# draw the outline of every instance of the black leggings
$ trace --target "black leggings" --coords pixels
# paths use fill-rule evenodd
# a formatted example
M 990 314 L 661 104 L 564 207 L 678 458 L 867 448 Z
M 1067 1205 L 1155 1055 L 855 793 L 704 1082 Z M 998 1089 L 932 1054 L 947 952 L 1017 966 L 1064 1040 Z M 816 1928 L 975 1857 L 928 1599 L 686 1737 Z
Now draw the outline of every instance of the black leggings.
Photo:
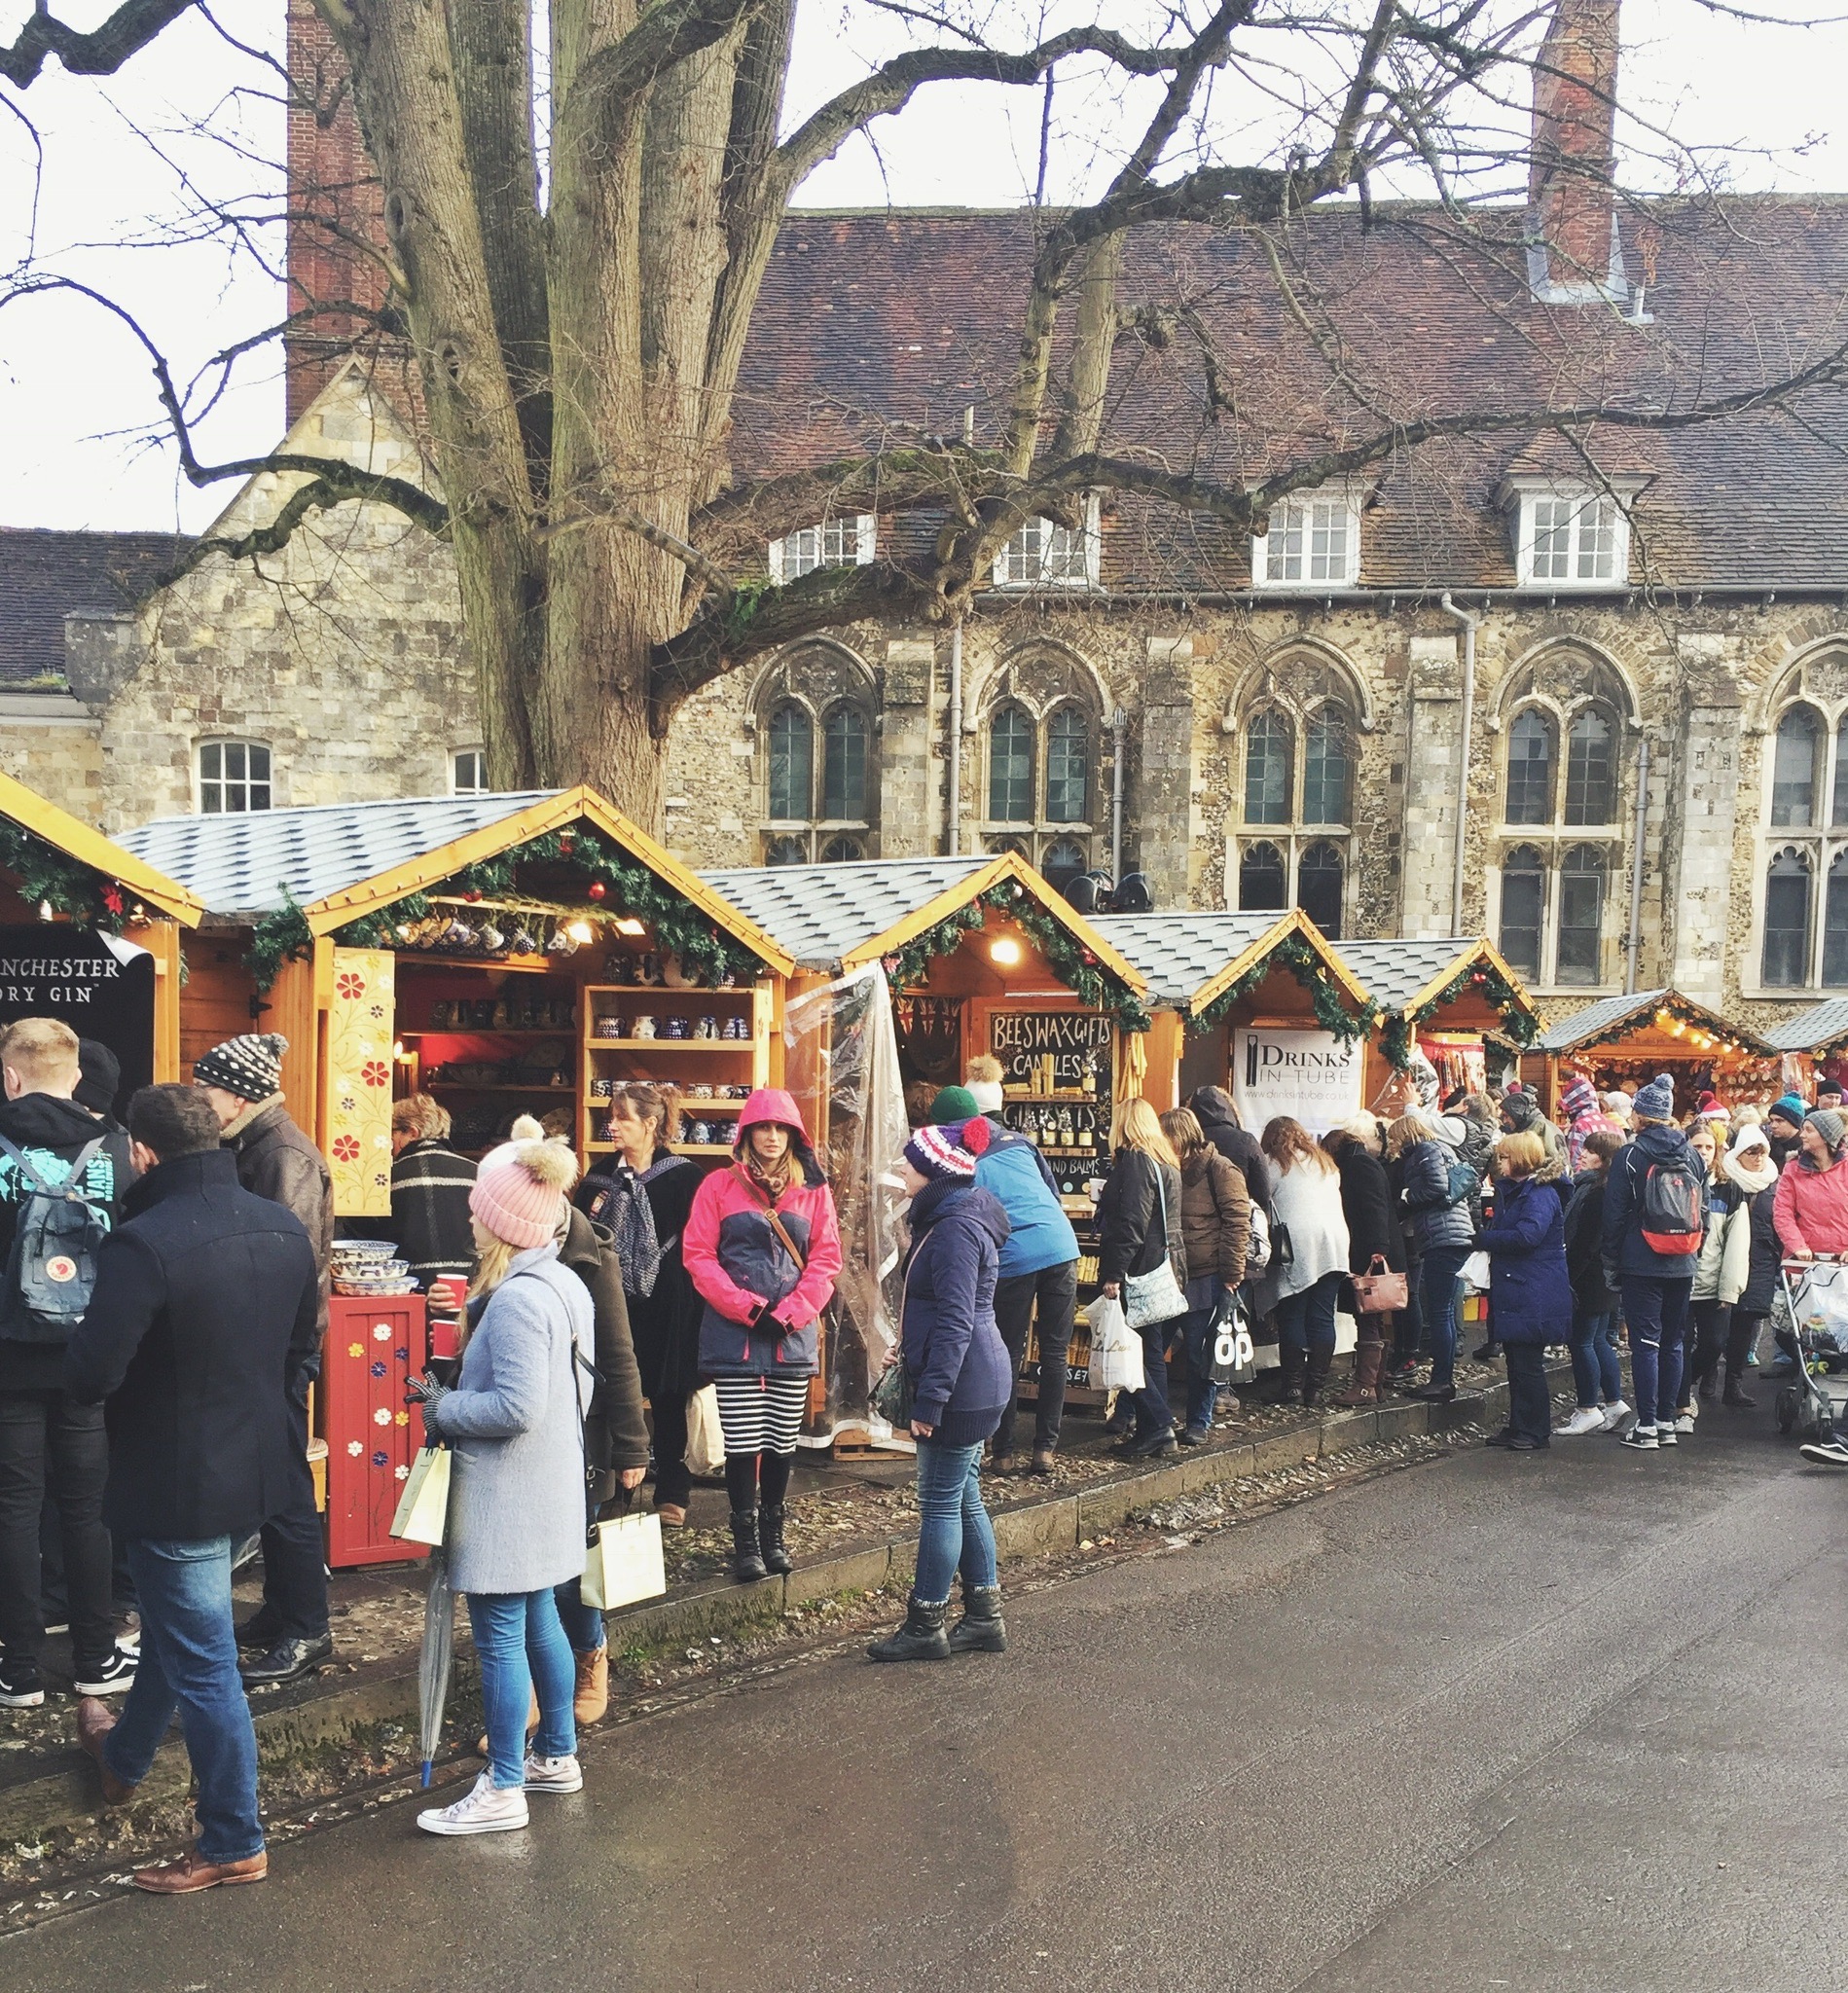
M 727 1454 L 725 1468 L 726 1481 L 732 1508 L 736 1511 L 749 1510 L 763 1504 L 775 1507 L 783 1504 L 794 1456 L 766 1451 L 761 1453 Z
M 1684 1402 L 1691 1401 L 1697 1387 L 1708 1385 L 1718 1370 L 1721 1355 L 1727 1346 L 1732 1313 L 1732 1307 L 1714 1296 L 1691 1301 L 1690 1308 L 1696 1332 L 1696 1341 L 1690 1375 L 1683 1390 Z

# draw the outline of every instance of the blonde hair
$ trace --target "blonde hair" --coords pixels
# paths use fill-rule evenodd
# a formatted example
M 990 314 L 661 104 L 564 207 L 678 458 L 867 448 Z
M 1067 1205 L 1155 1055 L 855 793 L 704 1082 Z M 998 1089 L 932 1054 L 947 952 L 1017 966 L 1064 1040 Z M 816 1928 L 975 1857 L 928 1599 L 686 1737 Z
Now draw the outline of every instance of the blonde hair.
M 1178 1158 L 1183 1164 L 1195 1154 L 1209 1147 L 1203 1127 L 1195 1113 L 1187 1107 L 1177 1107 L 1159 1115 L 1159 1125 L 1174 1148 Z
M 428 1094 L 415 1093 L 394 1102 L 389 1124 L 393 1133 L 409 1134 L 420 1140 L 444 1140 L 451 1134 L 453 1122 L 450 1112 Z
M 1386 1151 L 1389 1158 L 1397 1158 L 1407 1148 L 1420 1141 L 1436 1139 L 1436 1129 L 1431 1116 L 1420 1107 L 1409 1110 L 1394 1121 L 1388 1131 Z
M 970 1060 L 967 1065 L 966 1079 L 967 1083 L 986 1084 L 1001 1084 L 1004 1077 L 1004 1071 L 999 1059 L 990 1054 L 980 1054 Z
M 1732 1129 L 1735 1135 L 1749 1127 L 1763 1126 L 1764 1112 L 1759 1104 L 1748 1103 L 1735 1106 L 1731 1111 Z
M 0 1046 L 0 1061 L 18 1072 L 30 1091 L 68 1083 L 74 1086 L 81 1077 L 79 1038 L 69 1026 L 56 1019 L 33 1017 L 18 1020 L 8 1030 Z
M 1119 1104 L 1112 1138 L 1112 1146 L 1134 1148 L 1178 1170 L 1179 1161 L 1156 1112 L 1144 1098 L 1138 1096 Z
M 1710 1119 L 1699 1116 L 1686 1131 L 1686 1139 L 1690 1145 L 1703 1134 L 1715 1158 L 1726 1147 L 1719 1131 Z
M 490 1238 L 487 1246 L 478 1248 L 476 1260 L 468 1287 L 468 1294 L 471 1299 L 489 1295 L 504 1279 L 518 1249 L 497 1238 Z
M 1496 1149 L 1509 1176 L 1526 1178 L 1543 1164 L 1546 1154 L 1545 1142 L 1541 1137 L 1530 1131 L 1523 1131 L 1503 1136 Z
M 1302 1123 L 1292 1117 L 1280 1115 L 1272 1118 L 1266 1125 L 1259 1144 L 1263 1152 L 1277 1166 L 1280 1174 L 1287 1174 L 1294 1169 L 1298 1160 L 1307 1161 L 1319 1175 L 1329 1176 L 1337 1174 L 1337 1165 Z

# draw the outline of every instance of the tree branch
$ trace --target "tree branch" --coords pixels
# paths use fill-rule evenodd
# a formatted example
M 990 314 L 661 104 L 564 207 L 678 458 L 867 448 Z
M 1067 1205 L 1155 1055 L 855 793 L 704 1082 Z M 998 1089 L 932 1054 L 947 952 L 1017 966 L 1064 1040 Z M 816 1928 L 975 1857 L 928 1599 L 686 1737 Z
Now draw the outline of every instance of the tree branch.
M 105 21 L 91 31 L 74 30 L 44 10 L 42 1 L 10 46 L 0 51 L 0 75 L 21 90 L 30 86 L 38 77 L 48 56 L 55 54 L 66 73 L 82 75 L 112 75 L 184 13 L 191 10 L 195 0 L 125 0 Z
M 579 67 L 558 110 L 558 123 L 587 129 L 599 126 L 645 91 L 664 71 L 722 40 L 761 4 L 761 0 L 659 0 L 624 37 L 599 50 Z

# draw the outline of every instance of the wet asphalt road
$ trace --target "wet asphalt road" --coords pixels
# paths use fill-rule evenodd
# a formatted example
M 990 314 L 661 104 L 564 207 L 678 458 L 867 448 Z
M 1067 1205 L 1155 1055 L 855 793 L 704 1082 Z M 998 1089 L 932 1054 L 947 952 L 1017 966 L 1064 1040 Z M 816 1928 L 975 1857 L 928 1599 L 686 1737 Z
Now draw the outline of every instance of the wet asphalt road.
M 1014 1603 L 1012 1655 L 888 1670 L 828 1655 L 714 1700 L 623 1728 L 591 1745 L 581 1797 L 535 1802 L 529 1831 L 466 1843 L 430 1840 L 400 1806 L 284 1847 L 266 1885 L 168 1902 L 127 1897 L 0 1943 L 0 1985 L 23 1993 L 363 1993 L 609 1989 L 1093 1988 L 1408 1993 L 1507 1987 L 1526 1993 L 1814 1993 L 1839 1984 L 1845 1532 L 1848 1478 L 1803 1468 L 1759 1412 L 1721 1415 L 1673 1455 L 1633 1456 L 1603 1440 L 1557 1442 L 1550 1455 L 1513 1460 L 1474 1450 L 1237 1527 L 1189 1549 L 1095 1572 Z

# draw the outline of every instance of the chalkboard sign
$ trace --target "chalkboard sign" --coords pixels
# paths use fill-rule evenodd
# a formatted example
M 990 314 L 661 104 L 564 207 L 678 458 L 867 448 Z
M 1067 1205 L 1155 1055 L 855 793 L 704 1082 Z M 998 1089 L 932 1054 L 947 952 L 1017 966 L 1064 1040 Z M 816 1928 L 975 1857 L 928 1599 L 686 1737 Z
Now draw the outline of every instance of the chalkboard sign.
M 0 1027 L 29 1016 L 54 1017 L 69 1025 L 81 1038 L 96 1039 L 114 1052 L 121 1065 L 121 1087 L 115 1108 L 120 1119 L 132 1093 L 153 1080 L 155 1023 L 155 960 L 147 950 L 91 929 L 55 923 L 0 927 Z
M 991 1050 L 1002 1065 L 1004 1085 L 1027 1086 L 1043 1093 L 1082 1090 L 1107 1070 L 1112 1033 L 1111 1019 L 1102 1011 L 997 1009 L 991 1015 Z

